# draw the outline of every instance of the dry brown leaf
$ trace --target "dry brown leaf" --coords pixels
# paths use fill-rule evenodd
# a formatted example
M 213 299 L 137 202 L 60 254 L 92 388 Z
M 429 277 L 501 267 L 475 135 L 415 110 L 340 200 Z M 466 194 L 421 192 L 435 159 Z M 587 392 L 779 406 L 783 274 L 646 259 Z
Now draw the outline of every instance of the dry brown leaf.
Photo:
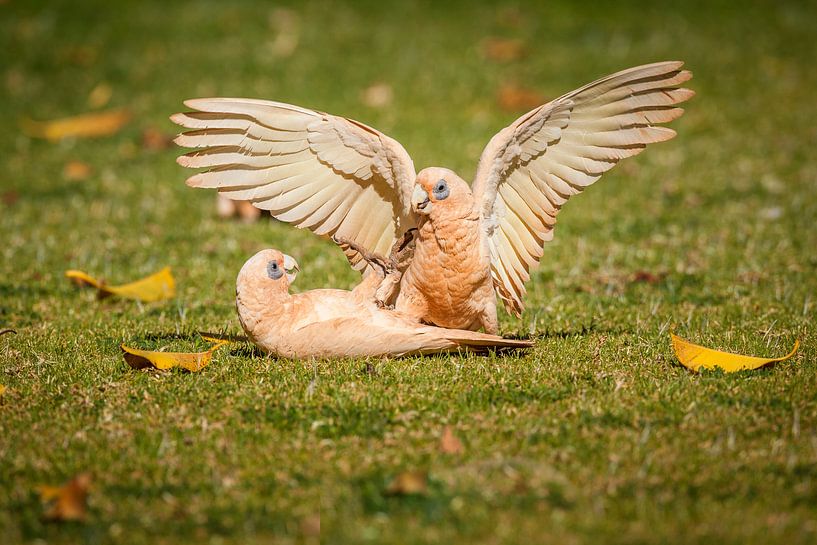
M 386 490 L 386 494 L 391 495 L 422 495 L 427 492 L 428 480 L 426 471 L 405 471 L 398 474 L 391 482 Z
M 42 502 L 50 504 L 50 508 L 43 514 L 47 520 L 62 521 L 84 521 L 87 516 L 87 506 L 86 501 L 92 478 L 89 473 L 81 473 L 62 486 L 58 487 L 48 486 L 42 486 L 38 487 Z
M 0 200 L 3 204 L 7 206 L 11 206 L 15 204 L 19 199 L 19 192 L 12 190 L 3 192 L 0 196 Z
M 391 86 L 386 83 L 376 83 L 364 89 L 361 95 L 361 100 L 366 106 L 377 109 L 387 108 L 393 102 L 393 91 Z
M 526 56 L 528 52 L 527 48 L 522 40 L 516 39 L 509 39 L 494 37 L 485 39 L 482 43 L 482 48 L 483 56 L 490 60 L 498 62 L 509 62 L 519 60 Z
M 664 273 L 652 273 L 648 271 L 643 270 L 639 270 L 634 273 L 632 279 L 632 283 L 644 282 L 650 284 L 656 284 L 662 282 L 667 275 Z
M 57 141 L 68 137 L 87 138 L 107 136 L 117 133 L 129 122 L 132 117 L 131 113 L 123 108 L 96 113 L 89 113 L 76 116 L 49 121 L 36 121 L 25 118 L 20 121 L 20 125 L 24 133 L 31 137 L 42 138 L 52 141 Z
M 464 449 L 462 442 L 456 436 L 451 426 L 446 426 L 443 430 L 440 440 L 439 447 L 441 451 L 446 454 L 461 454 Z
M 104 82 L 102 82 L 95 86 L 89 94 L 87 101 L 89 107 L 93 109 L 98 109 L 107 105 L 111 99 L 113 91 L 111 86 Z
M 256 207 L 249 201 L 237 201 L 236 206 L 238 213 L 242 220 L 249 223 L 258 220 L 261 216 L 262 210 Z
M 81 161 L 73 160 L 65 164 L 63 170 L 63 177 L 68 180 L 73 181 L 80 181 L 88 178 L 92 172 L 92 168 L 88 164 Z
M 311 537 L 320 537 L 320 514 L 316 514 L 314 515 L 308 516 L 301 520 L 301 531 L 304 536 Z
M 160 151 L 170 148 L 173 142 L 174 136 L 152 127 L 149 127 L 142 131 L 141 138 L 142 148 L 150 151 Z
M 501 109 L 511 112 L 527 111 L 545 103 L 547 101 L 545 97 L 537 91 L 519 86 L 512 83 L 502 85 L 497 95 L 497 102 Z

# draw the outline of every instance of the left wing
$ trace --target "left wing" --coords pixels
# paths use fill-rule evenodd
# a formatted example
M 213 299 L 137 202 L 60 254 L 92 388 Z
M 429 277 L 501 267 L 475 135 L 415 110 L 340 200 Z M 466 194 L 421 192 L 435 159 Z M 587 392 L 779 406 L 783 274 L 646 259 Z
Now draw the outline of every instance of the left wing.
M 474 198 L 481 207 L 482 227 L 488 239 L 491 256 L 491 272 L 495 290 L 509 312 L 520 315 L 523 309 L 524 284 L 530 278 L 529 270 L 537 265 L 543 253 L 543 244 L 552 239 L 558 211 L 571 196 L 581 192 L 624 158 L 636 155 L 645 149 L 647 144 L 669 140 L 677 134 L 671 129 L 655 125 L 679 118 L 684 110 L 676 106 L 692 97 L 694 92 L 679 86 L 693 77 L 690 72 L 681 69 L 683 62 L 662 62 L 632 68 L 607 76 L 532 110 L 493 137 L 482 154 L 473 187 Z

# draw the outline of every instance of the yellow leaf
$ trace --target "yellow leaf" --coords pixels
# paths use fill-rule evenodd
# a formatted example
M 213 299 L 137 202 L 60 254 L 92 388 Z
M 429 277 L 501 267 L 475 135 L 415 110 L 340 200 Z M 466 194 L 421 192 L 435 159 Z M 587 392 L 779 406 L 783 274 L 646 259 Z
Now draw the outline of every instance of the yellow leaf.
M 7 388 L 4 385 L 0 384 L 0 396 L 2 396 L 5 392 Z
M 80 181 L 86 179 L 91 175 L 92 171 L 91 167 L 86 163 L 80 161 L 72 160 L 65 164 L 63 171 L 63 175 L 67 180 L 74 181 Z
M 130 299 L 134 299 L 146 302 L 150 302 L 173 298 L 175 294 L 175 283 L 169 267 L 165 267 L 160 271 L 142 279 L 119 286 L 109 286 L 81 271 L 75 270 L 69 270 L 65 272 L 66 276 L 78 285 L 94 287 L 98 289 L 100 298 L 110 295 L 115 295 Z
M 755 369 L 771 363 L 780 362 L 791 358 L 799 348 L 799 340 L 796 340 L 792 351 L 783 357 L 775 358 L 763 358 L 723 352 L 703 347 L 689 342 L 671 333 L 673 347 L 679 361 L 688 368 L 697 372 L 702 368 L 709 369 L 721 368 L 724 372 L 732 372 Z
M 396 476 L 391 482 L 386 490 L 386 495 L 395 495 L 399 496 L 414 495 L 422 495 L 427 492 L 428 480 L 427 472 L 422 471 L 404 471 Z
M 196 372 L 208 365 L 215 350 L 229 343 L 231 341 L 202 337 L 215 343 L 208 351 L 194 353 L 150 351 L 132 348 L 122 344 L 121 349 L 125 351 L 124 358 L 131 367 L 138 369 L 150 366 L 164 370 L 179 366 L 191 372 Z
M 116 133 L 129 122 L 132 116 L 129 111 L 121 109 L 95 113 L 91 113 L 49 121 L 36 121 L 29 119 L 21 119 L 20 124 L 22 129 L 28 136 L 55 141 L 71 137 L 83 138 L 108 136 Z
M 45 514 L 45 518 L 49 520 L 68 521 L 83 521 L 86 517 L 86 502 L 88 491 L 92 481 L 90 474 L 84 473 L 78 475 L 61 487 L 43 486 L 37 487 L 42 501 L 46 503 L 53 502 L 50 508 Z

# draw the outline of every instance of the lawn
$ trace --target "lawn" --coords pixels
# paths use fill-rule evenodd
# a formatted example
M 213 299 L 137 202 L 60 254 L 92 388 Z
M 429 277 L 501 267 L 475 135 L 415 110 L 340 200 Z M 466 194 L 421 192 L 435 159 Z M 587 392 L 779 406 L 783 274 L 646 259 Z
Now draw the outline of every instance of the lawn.
M 0 8 L 0 327 L 17 330 L 0 341 L 0 504 L 0 543 L 20 543 L 488 543 L 754 543 L 817 543 L 817 230 L 817 72 L 815 65 L 817 5 L 813 2 L 484 2 L 291 2 L 132 2 L 6 0 Z M 302 269 L 294 288 L 352 287 L 357 279 L 333 243 L 267 219 L 251 224 L 217 218 L 212 192 L 187 188 L 173 148 L 161 144 L 176 129 L 168 120 L 186 98 L 212 95 L 270 98 L 352 117 L 382 130 L 404 144 L 418 167 L 444 164 L 470 179 L 484 143 L 523 111 L 527 93 L 550 99 L 607 73 L 648 61 L 686 60 L 697 95 L 676 123 L 677 137 L 625 162 L 566 206 L 530 287 L 522 319 L 501 315 L 501 332 L 536 339 L 528 354 L 302 362 L 265 358 L 244 343 L 220 350 L 202 372 L 133 370 L 125 364 L 118 344 L 185 349 L 205 346 L 197 331 L 241 332 L 233 305 L 235 276 L 246 259 L 260 248 L 277 247 L 297 258 Z M 798 338 L 801 350 L 789 361 L 755 372 L 692 374 L 678 364 L 670 347 L 669 331 L 714 348 L 768 357 L 785 354 Z M 148 274 L 171 265 L 179 295 L 170 302 L 145 304 L 95 295 L 69 285 L 62 273 L 75 267 L 119 284 Z M 135 117 L 120 133 L 105 138 L 46 141 L 25 135 L 20 119 L 46 120 L 107 108 L 127 108 Z M 93 476 L 85 522 L 48 522 L 36 489 L 40 484 L 58 485 L 85 471 Z M 394 494 L 394 479 L 407 472 L 418 480 L 419 494 Z M 440 448 L 446 426 L 463 448 Z M 392 94 L 370 98 L 372 86 Z

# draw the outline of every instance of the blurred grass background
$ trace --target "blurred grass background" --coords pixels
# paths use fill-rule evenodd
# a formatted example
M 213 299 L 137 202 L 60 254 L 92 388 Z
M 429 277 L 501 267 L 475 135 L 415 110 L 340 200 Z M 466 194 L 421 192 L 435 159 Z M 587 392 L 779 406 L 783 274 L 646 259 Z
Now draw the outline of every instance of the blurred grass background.
M 0 4 L 0 327 L 18 330 L 0 339 L 0 433 L 0 543 L 264 543 L 813 543 L 817 537 L 817 387 L 813 325 L 817 284 L 817 137 L 816 2 L 384 2 L 127 2 L 6 0 Z M 608 73 L 639 63 L 686 60 L 698 95 L 675 124 L 679 137 L 619 166 L 566 207 L 529 290 L 524 318 L 501 317 L 503 333 L 535 336 L 537 348 L 525 356 L 450 357 L 306 363 L 264 359 L 245 346 L 223 351 L 200 374 L 135 372 L 123 363 L 118 344 L 191 347 L 199 330 L 239 331 L 232 300 L 237 269 L 258 249 L 275 246 L 295 256 L 303 268 L 295 288 L 350 287 L 357 280 L 336 248 L 308 233 L 264 220 L 250 225 L 217 219 L 212 193 L 188 189 L 164 137 L 176 131 L 167 118 L 186 98 L 212 95 L 270 98 L 351 117 L 381 129 L 404 144 L 418 166 L 446 165 L 470 180 L 481 149 L 493 134 L 518 116 L 531 96 L 549 99 Z M 677 365 L 667 340 L 669 329 L 704 345 L 756 355 L 783 355 L 798 337 L 802 350 L 792 361 L 755 373 L 691 375 Z M 180 287 L 177 300 L 156 306 L 95 298 L 67 284 L 62 271 L 76 267 L 120 284 L 164 267 L 172 266 Z M 30 138 L 20 128 L 21 119 L 45 120 L 121 106 L 135 115 L 121 133 L 108 138 L 51 142 Z M 95 476 L 86 523 L 48 524 L 35 490 L 38 484 L 60 484 L 83 470 Z M 427 491 L 415 497 L 390 496 L 388 483 L 405 469 L 428 473 Z M 463 454 L 443 454 L 437 441 L 448 425 L 465 445 Z

